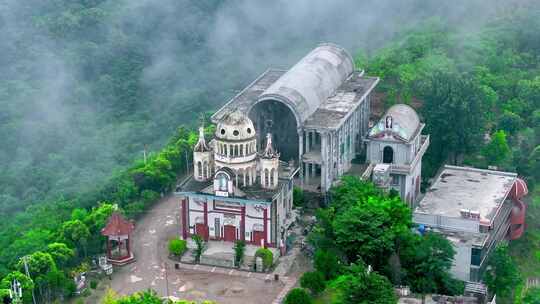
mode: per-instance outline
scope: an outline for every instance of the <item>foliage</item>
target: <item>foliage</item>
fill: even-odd
[[[263,270],[268,270],[273,264],[273,254],[271,250],[267,248],[258,248],[255,254],[255,258],[259,257],[262,258],[263,264]]]
[[[456,284],[455,279],[451,278],[448,273],[451,267],[455,251],[451,243],[445,237],[435,233],[428,233],[424,236],[419,236],[415,235],[406,241],[401,252],[401,263],[408,266],[405,271],[405,283],[410,286],[413,292],[424,294],[439,292],[446,295],[462,294],[463,290],[455,287]]]
[[[511,151],[509,147],[506,139],[506,135],[504,131],[501,130],[494,133],[489,144],[485,146],[482,152],[489,164],[496,165],[501,165],[507,160],[510,155]]]
[[[58,267],[64,267],[68,265],[75,255],[74,250],[68,247],[66,244],[62,243],[52,243],[47,246],[46,252],[50,254]]]
[[[96,289],[98,284],[98,281],[94,280],[91,280],[90,283],[90,288],[92,289]]]
[[[299,187],[295,186],[293,189],[293,203],[294,207],[303,207],[305,203],[304,198],[304,194],[303,190]]]
[[[201,236],[197,235],[193,235],[192,238],[195,243],[196,243],[196,247],[193,253],[195,260],[196,264],[200,262],[200,258],[205,249],[206,245],[204,240]]]
[[[101,301],[102,304],[200,304],[216,304],[215,302],[209,301],[202,301],[202,302],[182,300],[176,301],[166,300],[158,296],[156,292],[152,290],[143,291],[132,294],[127,296],[119,297],[112,289],[108,289],[105,295]]]
[[[284,300],[284,304],[308,304],[312,303],[312,300],[310,296],[304,289],[300,288],[292,288],[287,294]]]
[[[314,266],[316,270],[324,275],[324,280],[330,280],[334,278],[339,274],[341,266],[339,260],[337,256],[334,252],[321,249],[317,249],[314,256]]]
[[[540,287],[531,287],[533,288],[528,288],[526,292],[524,298],[523,296],[522,303],[525,304],[540,304]]]
[[[380,195],[379,196],[358,194],[357,198],[347,195],[334,197],[331,205],[350,205],[349,209],[336,215],[333,224],[336,246],[342,250],[349,262],[354,262],[360,258],[370,264],[375,265],[394,250],[395,241],[400,235],[408,232],[411,225],[411,211],[399,198],[392,198]],[[359,182],[340,184],[334,192],[340,192],[342,188],[363,189],[365,184]],[[366,184],[365,188],[371,189],[373,184]],[[352,193],[360,191],[348,190]],[[352,179],[348,176],[345,180]]]
[[[310,290],[311,294],[316,295],[323,291],[325,288],[325,276],[319,271],[314,271],[312,272],[307,272],[302,275],[300,279],[300,286],[303,288]]]
[[[13,271],[4,277],[0,283],[0,288],[5,289],[10,289],[12,283],[15,279],[20,283],[23,291],[23,299],[24,303],[28,303],[32,301],[32,291],[35,287],[34,282],[27,276],[21,272],[17,271]]]
[[[169,242],[169,253],[175,256],[180,256],[184,254],[187,250],[187,242],[184,240],[180,240],[182,239],[174,238],[176,239],[171,239]]]
[[[391,304],[397,303],[397,298],[394,292],[393,286],[387,278],[375,272],[369,272],[364,266],[352,264],[348,269],[348,273],[340,276],[331,283],[332,288],[338,290],[338,301],[335,303],[352,304],[366,304],[370,303]]]
[[[236,267],[240,267],[243,263],[245,250],[246,245],[245,241],[241,240],[237,240],[234,245],[235,259],[235,265]]]
[[[509,254],[507,245],[499,245],[490,256],[488,263],[488,269],[485,274],[484,278],[489,290],[504,298],[512,295],[515,288],[521,281],[519,270]]]

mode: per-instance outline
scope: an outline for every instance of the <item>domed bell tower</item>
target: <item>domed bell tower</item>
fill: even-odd
[[[279,167],[279,153],[275,151],[272,145],[272,137],[270,133],[267,136],[267,142],[265,150],[261,153],[260,158],[261,177],[260,181],[263,188],[268,189],[275,189],[278,185],[279,172],[278,174]]]
[[[208,181],[212,177],[213,165],[212,152],[211,148],[207,144],[205,140],[204,133],[204,128],[200,126],[199,131],[199,138],[197,143],[194,147],[193,151],[194,179],[201,182]]]

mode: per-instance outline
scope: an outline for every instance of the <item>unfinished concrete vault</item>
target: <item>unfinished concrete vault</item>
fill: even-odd
[[[378,78],[365,77],[362,71],[354,69],[354,61],[347,51],[337,45],[325,43],[312,50],[288,71],[270,69],[265,72],[211,117],[216,124],[230,113],[236,111],[246,113],[253,122],[257,132],[259,149],[264,142],[264,136],[268,133],[272,133],[275,147],[281,154],[280,159],[286,161],[293,160],[300,168],[300,179],[312,185],[314,189],[326,192],[334,180],[350,169],[351,161],[363,148],[362,137],[367,132],[369,116],[369,95],[378,82]]]

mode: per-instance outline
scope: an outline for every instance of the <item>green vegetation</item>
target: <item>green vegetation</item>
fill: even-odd
[[[332,199],[328,208],[318,210],[316,226],[308,237],[309,241],[316,249],[314,260],[316,272],[306,274],[305,283],[301,279],[302,286],[311,290],[314,295],[321,294],[315,299],[327,303],[397,303],[392,285],[408,285],[416,294],[441,293],[450,295],[461,294],[464,286],[449,274],[455,252],[449,241],[439,235],[429,233],[422,236],[413,232],[411,211],[398,197],[384,193],[373,185],[354,176],[344,176],[339,185],[331,189]],[[325,284],[315,284],[314,276],[319,276]],[[326,289],[321,292],[325,285]]]
[[[490,259],[487,266],[491,268],[485,272],[485,281],[489,289],[504,299],[510,298],[514,297],[514,291],[521,281],[519,270],[517,266],[510,256],[506,245],[499,245],[490,256]]]
[[[263,264],[263,271],[265,271],[272,267],[273,263],[273,254],[271,250],[267,248],[258,248],[255,254],[255,258],[259,257],[262,258]]]
[[[311,272],[307,272],[302,275],[300,279],[300,286],[303,288],[310,290],[310,291],[312,295],[316,295],[323,291],[325,288],[325,276],[319,271],[315,271]]]
[[[294,186],[293,191],[293,203],[294,207],[303,207],[305,202],[304,201],[304,195],[303,191],[300,187]]]
[[[300,288],[294,288],[289,291],[284,300],[284,304],[311,304],[312,302],[311,298],[307,292],[304,289]]]
[[[243,264],[244,258],[245,249],[246,245],[245,241],[241,240],[237,240],[235,243],[234,247],[235,257],[235,265],[236,267],[240,267]]]
[[[196,245],[196,247],[194,251],[193,252],[193,256],[195,260],[196,264],[200,262],[200,259],[203,253],[206,248],[206,244],[204,239],[201,236],[197,235],[193,235],[192,238]]]
[[[187,242],[178,238],[174,238],[176,239],[171,239],[169,242],[169,253],[174,256],[179,257],[183,255],[187,250]]]
[[[107,293],[100,303],[105,304],[218,304],[211,301],[202,301],[202,302],[182,300],[177,301],[165,300],[158,296],[156,292],[152,290],[138,292],[128,296],[118,297],[111,289]]]

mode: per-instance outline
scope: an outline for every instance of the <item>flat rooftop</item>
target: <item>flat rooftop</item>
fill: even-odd
[[[445,165],[433,184],[428,190],[416,209],[414,213],[419,213],[444,216],[449,217],[461,217],[460,210],[465,209],[480,212],[480,218],[485,219],[492,220],[497,211],[501,206],[512,187],[517,177],[516,173],[453,166]]]

